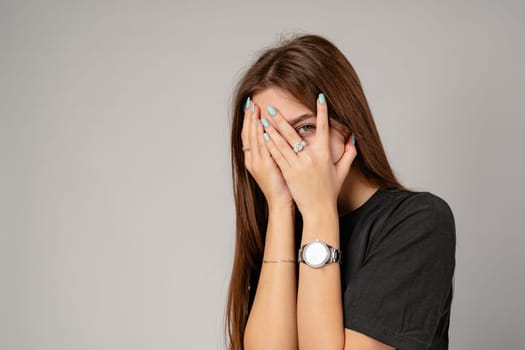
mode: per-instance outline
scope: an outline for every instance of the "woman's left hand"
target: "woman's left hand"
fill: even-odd
[[[317,108],[315,142],[307,145],[296,154],[292,147],[302,140],[295,130],[284,118],[276,108],[271,111],[276,113],[268,118],[272,123],[264,128],[269,137],[265,137],[267,146],[273,158],[279,167],[287,184],[293,198],[302,214],[318,211],[331,206],[337,209],[337,198],[344,180],[349,172],[351,164],[357,154],[357,151],[350,136],[344,147],[344,153],[335,165],[331,158],[327,104],[322,94],[317,100]]]

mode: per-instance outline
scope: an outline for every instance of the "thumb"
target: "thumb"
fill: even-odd
[[[342,156],[339,160],[336,165],[336,170],[338,177],[340,180],[344,179],[347,175],[350,169],[350,167],[357,154],[357,150],[355,146],[355,137],[353,133],[348,140],[345,145],[344,152]]]

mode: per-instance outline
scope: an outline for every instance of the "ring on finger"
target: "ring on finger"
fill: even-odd
[[[293,149],[296,154],[300,152],[300,151],[304,149],[304,148],[307,144],[305,140],[302,140],[295,144]]]

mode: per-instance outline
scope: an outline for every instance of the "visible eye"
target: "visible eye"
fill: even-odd
[[[296,129],[299,131],[299,134],[306,134],[310,133],[315,129],[315,125],[311,124],[306,124]],[[302,130],[303,132],[300,131]]]

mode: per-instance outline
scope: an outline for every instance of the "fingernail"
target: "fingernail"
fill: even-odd
[[[250,97],[248,97],[245,103],[244,110],[245,111],[247,110],[250,104]]]
[[[251,112],[254,113],[255,111],[255,103],[252,103]]]
[[[352,140],[352,144],[355,145],[355,137],[353,133],[352,134],[351,136]]]
[[[270,125],[270,124],[266,118],[261,118],[261,121],[264,126],[265,127],[269,127]]]
[[[254,121],[254,125],[256,128],[258,124],[256,118]]]
[[[270,139],[269,135],[265,132],[263,135],[263,136],[266,142],[267,140],[267,142],[271,140]]]
[[[319,93],[318,97],[319,101],[321,104],[325,104],[326,100],[325,101],[325,97],[323,93]]]
[[[268,113],[272,116],[275,116],[276,115],[276,111],[274,107],[270,105],[267,108]]]

